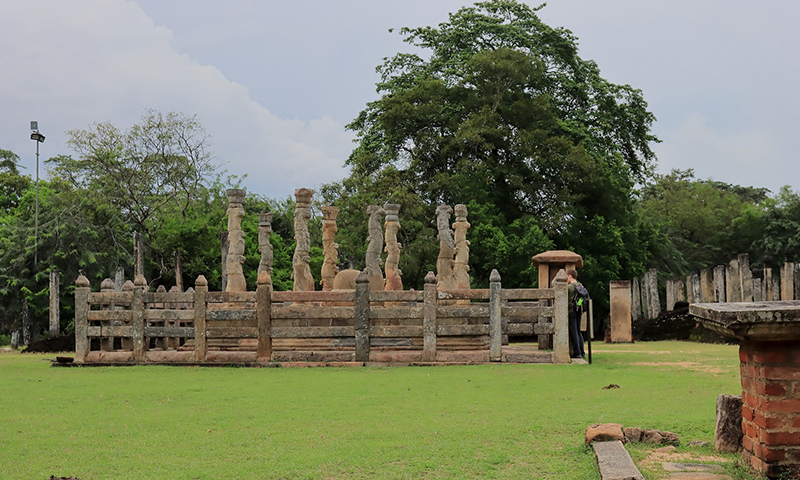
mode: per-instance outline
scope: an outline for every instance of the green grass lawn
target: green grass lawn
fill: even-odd
[[[73,475],[82,479],[202,479],[499,478],[600,479],[593,453],[582,444],[588,424],[610,422],[677,432],[684,446],[692,440],[713,440],[716,398],[720,393],[740,394],[737,346],[671,342],[654,342],[623,345],[594,344],[594,365],[502,365],[384,368],[208,368],[186,367],[50,368],[52,355],[0,353],[0,478],[28,480]],[[602,389],[613,382],[620,389]],[[634,457],[644,455],[642,448],[634,451]]]

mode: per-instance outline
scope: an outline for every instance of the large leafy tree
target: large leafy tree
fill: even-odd
[[[579,56],[576,37],[566,29],[546,26],[530,6],[510,0],[496,0],[475,4],[450,15],[449,21],[438,26],[400,29],[407,42],[425,53],[400,53],[388,59],[377,69],[382,76],[377,88],[382,97],[370,103],[349,126],[357,135],[358,145],[347,161],[352,174],[341,183],[325,186],[324,196],[342,207],[340,232],[355,231],[339,240],[342,253],[360,261],[363,257],[366,204],[388,202],[401,203],[404,284],[420,288],[425,269],[432,269],[436,256],[434,210],[438,203],[471,204],[472,273],[474,282],[486,285],[491,268],[499,268],[505,285],[530,286],[537,276],[529,266],[530,256],[548,248],[571,248],[585,256],[589,284],[599,293],[607,290],[603,283],[612,278],[627,278],[645,268],[650,231],[640,226],[632,196],[634,183],[649,174],[655,159],[649,145],[657,140],[650,130],[653,119],[639,90],[603,80],[596,64]]]

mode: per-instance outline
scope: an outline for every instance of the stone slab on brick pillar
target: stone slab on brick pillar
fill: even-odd
[[[739,352],[742,392],[743,457],[755,469],[771,477],[783,475],[793,478],[800,476],[800,409],[800,354],[800,300],[752,303],[696,304],[690,305],[690,314],[698,318],[705,327],[738,339],[741,343]]]
[[[610,306],[611,328],[611,343],[629,343],[633,341],[632,335],[631,316],[631,281],[610,281]]]

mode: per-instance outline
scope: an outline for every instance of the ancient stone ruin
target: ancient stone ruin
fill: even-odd
[[[311,217],[310,209],[313,190],[305,188],[295,190],[296,205],[294,216],[294,226],[296,246],[293,258],[293,291],[315,291],[314,281],[310,269],[310,238],[308,230],[308,222]]]

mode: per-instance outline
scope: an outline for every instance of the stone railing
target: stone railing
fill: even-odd
[[[260,273],[256,292],[209,292],[205,277],[197,278],[194,292],[147,292],[147,281],[139,275],[132,287],[120,292],[91,292],[88,280],[81,275],[75,285],[76,363],[210,363],[325,362],[524,362],[569,363],[566,273],[560,272],[551,289],[502,289],[498,272],[493,270],[489,289],[437,291],[435,275],[428,273],[423,291],[370,291],[367,273],[359,274],[354,291],[274,292],[267,272]],[[517,351],[507,357],[503,349],[504,337],[552,335],[553,350],[531,352],[527,357]]]

